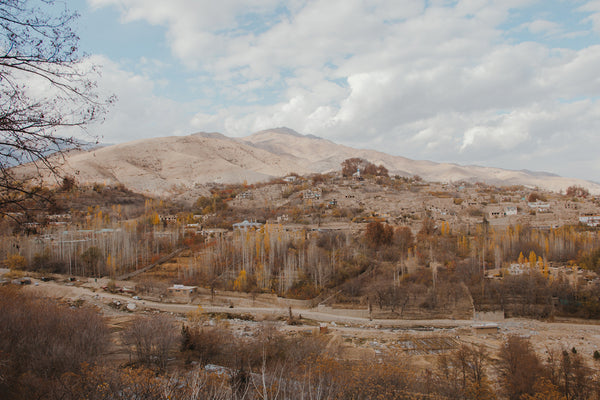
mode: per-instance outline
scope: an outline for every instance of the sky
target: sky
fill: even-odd
[[[105,116],[105,121],[88,129],[104,143],[118,143],[136,139],[217,131],[232,137],[246,136],[256,131],[283,126],[354,147],[373,149],[414,159],[550,172],[600,182],[600,0],[463,0],[313,0],[219,0],[65,0],[68,8],[81,14],[74,27],[80,36],[80,50],[103,70],[97,88],[106,95],[115,94],[118,100]]]

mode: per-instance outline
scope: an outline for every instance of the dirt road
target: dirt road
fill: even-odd
[[[595,321],[576,320],[557,322],[547,322],[525,319],[507,319],[493,322],[498,325],[498,333],[481,335],[474,331],[473,326],[482,322],[470,320],[371,320],[364,318],[336,315],[334,311],[326,312],[313,308],[293,307],[293,316],[326,324],[331,333],[374,349],[398,343],[400,337],[432,337],[447,336],[463,342],[483,345],[493,353],[497,351],[507,335],[517,335],[531,338],[535,348],[542,355],[550,348],[570,349],[575,348],[593,365],[597,364],[592,357],[594,350],[600,350],[600,325]],[[42,282],[34,280],[34,284],[25,288],[41,294],[70,301],[82,300],[89,304],[94,304],[106,315],[112,317],[122,317],[140,312],[158,311],[184,315],[201,307],[202,312],[218,313],[250,314],[257,320],[278,320],[288,316],[289,309],[280,305],[266,306],[264,302],[259,302],[260,306],[236,305],[232,308],[212,305],[209,300],[196,304],[181,304],[160,302],[143,299],[137,300],[128,295],[112,294],[101,289],[102,282],[88,282],[70,285],[58,282]],[[115,302],[128,305],[134,310],[128,311],[120,311],[109,305]],[[289,329],[315,329],[311,326],[290,327]],[[229,298],[220,298],[219,303],[224,304],[233,300]],[[243,320],[237,323],[244,325]]]

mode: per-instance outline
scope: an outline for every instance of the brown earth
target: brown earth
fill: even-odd
[[[135,315],[142,313],[167,312],[184,319],[187,313],[194,311],[224,315],[232,314],[229,324],[232,330],[243,331],[256,329],[261,321],[271,321],[280,330],[291,334],[312,333],[316,334],[319,330],[318,325],[324,326],[333,343],[341,343],[345,359],[375,357],[388,351],[404,352],[416,364],[431,361],[433,355],[456,348],[461,343],[477,344],[486,347],[493,356],[508,335],[516,335],[529,338],[541,357],[551,348],[568,349],[575,348],[591,365],[595,365],[593,354],[595,350],[600,350],[600,324],[596,321],[568,319],[556,320],[552,322],[513,318],[496,321],[475,321],[471,319],[409,320],[372,319],[345,315],[341,310],[312,308],[302,302],[279,299],[273,296],[259,296],[253,299],[249,296],[230,293],[217,293],[213,300],[209,294],[202,295],[192,303],[168,303],[145,299],[135,300],[129,295],[108,293],[100,288],[108,282],[103,280],[82,279],[72,285],[58,281],[44,282],[34,280],[34,285],[26,286],[26,290],[72,303],[94,305],[106,316],[113,331],[118,332]],[[498,333],[480,335],[475,332],[474,326],[484,323],[495,323],[498,327]],[[111,357],[122,360],[127,357],[116,339]],[[289,317],[290,307],[294,318],[301,318],[299,325],[289,325],[284,322]],[[123,305],[133,304],[131,311],[124,307],[114,307],[117,302]],[[254,321],[235,318],[250,314]],[[127,286],[132,282],[122,282]]]

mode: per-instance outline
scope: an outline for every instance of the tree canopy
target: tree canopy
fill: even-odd
[[[341,165],[342,167],[342,172],[343,176],[350,177],[359,170],[362,175],[381,176],[388,177],[388,170],[382,165],[377,166],[374,164],[364,159],[355,157],[344,160]]]

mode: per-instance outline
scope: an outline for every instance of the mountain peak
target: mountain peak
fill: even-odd
[[[546,173],[504,170],[495,168],[473,167],[412,160],[371,150],[360,150],[337,144],[329,140],[301,134],[289,128],[281,127],[262,131],[246,137],[233,139],[219,133],[200,132],[189,136],[174,136],[143,140],[106,147],[101,150],[69,154],[66,158],[64,167],[68,174],[77,175],[79,182],[119,182],[140,192],[166,195],[173,188],[193,188],[208,183],[237,183],[245,181],[253,183],[294,172],[302,174],[317,173],[339,170],[343,161],[353,157],[363,158],[376,165],[384,165],[392,174],[405,175],[418,175],[428,181],[450,182],[459,180],[480,181],[496,185],[526,184],[556,191],[575,185],[586,187],[592,193],[600,193],[600,186],[591,182],[554,176]],[[34,166],[22,166],[24,174],[35,173]]]
[[[258,134],[270,132],[281,134],[289,135],[297,137],[301,137],[305,136],[301,134],[294,130],[290,128],[284,127],[276,127],[278,128],[269,129],[258,132],[255,134]]]
[[[284,127],[279,127],[260,131],[253,134],[250,136],[255,136],[255,135],[259,136],[264,134],[273,133],[292,136],[300,138],[305,138],[320,139],[322,138],[310,134],[304,135],[290,128]]]
[[[216,132],[198,132],[191,135],[189,136],[194,136],[206,138],[221,139],[225,139],[229,140],[230,138],[220,133]]]

